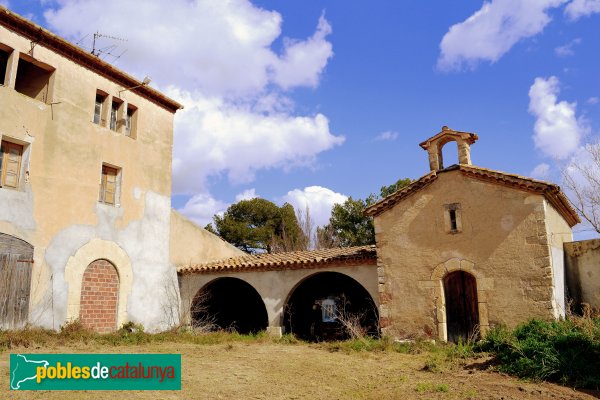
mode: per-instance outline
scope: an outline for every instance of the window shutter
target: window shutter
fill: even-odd
[[[6,154],[3,156],[5,157],[4,164],[5,162],[4,171],[4,186],[15,188],[18,188],[18,183],[21,163],[22,153],[22,146],[16,144],[10,143],[5,143],[5,150]]]
[[[117,178],[118,170],[107,166],[103,166],[102,171],[101,192],[101,196],[100,201],[109,204],[115,204],[115,199],[117,182]]]

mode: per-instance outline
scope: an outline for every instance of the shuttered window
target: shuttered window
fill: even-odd
[[[0,186],[11,188],[18,188],[23,151],[23,147],[24,146],[2,140],[0,150]]]
[[[117,181],[119,170],[115,168],[104,165],[102,167],[102,175],[100,189],[100,197],[99,201],[104,203],[113,205],[116,203],[117,189]]]

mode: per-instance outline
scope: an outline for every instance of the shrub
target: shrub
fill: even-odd
[[[523,378],[552,381],[577,387],[596,389],[600,388],[600,318],[571,317],[565,320],[547,322],[534,319],[520,325],[511,332],[505,327],[499,327],[492,329],[478,346],[479,350],[488,351],[495,355],[496,359],[499,363],[499,370]]]

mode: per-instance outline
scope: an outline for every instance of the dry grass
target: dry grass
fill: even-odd
[[[228,334],[184,335],[171,333],[163,336],[143,335],[152,338],[137,344],[127,344],[123,341],[102,340],[92,336],[81,336],[81,332],[74,329],[69,333],[63,333],[62,341],[58,336],[41,340],[44,334],[31,334],[19,344],[15,341],[11,349],[3,349],[0,364],[0,375],[5,384],[1,398],[28,399],[109,399],[126,394],[109,392],[8,392],[8,352],[50,353],[182,353],[182,392],[126,392],[127,399],[395,399],[399,398],[444,399],[521,399],[544,398],[565,399],[594,397],[557,385],[528,383],[487,370],[485,359],[475,359],[457,349],[423,343],[398,345],[390,341],[362,341],[321,344],[305,344],[286,336],[281,340],[273,340],[264,335],[251,337]]]

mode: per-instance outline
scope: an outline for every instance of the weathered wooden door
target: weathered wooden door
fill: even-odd
[[[471,339],[476,339],[478,335],[479,318],[476,279],[471,275],[463,271],[456,271],[447,275],[444,279],[444,289],[446,313],[447,332],[448,340],[455,343],[461,340],[464,342]]]
[[[21,328],[27,323],[29,307],[30,290],[31,280],[31,272],[33,253],[33,246],[24,241],[9,235],[0,233],[0,328],[5,329],[10,329]]]

